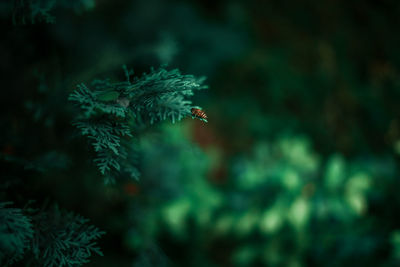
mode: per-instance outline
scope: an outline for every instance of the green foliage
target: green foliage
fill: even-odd
[[[94,161],[102,174],[106,176],[106,182],[113,182],[115,177],[120,171],[129,173],[131,177],[138,179],[138,172],[128,150],[132,151],[132,146],[127,138],[132,137],[131,129],[147,123],[151,124],[169,119],[174,123],[191,114],[192,102],[187,98],[193,95],[194,91],[206,88],[203,84],[204,78],[198,79],[191,75],[183,75],[176,69],[169,71],[163,68],[153,69],[149,73],[145,73],[140,77],[130,77],[134,74],[124,66],[126,81],[122,82],[112,82],[108,79],[104,80],[94,80],[91,85],[93,89],[89,89],[86,85],[82,84],[70,95],[69,100],[74,102],[80,107],[82,112],[74,123],[77,128],[81,130],[82,135],[87,136],[90,140],[96,154]]]
[[[54,7],[56,3],[56,0],[14,0],[14,4],[13,23],[17,24],[20,20],[23,25],[28,21],[33,24],[36,22],[54,23],[56,18],[49,13]]]
[[[217,187],[203,178],[206,173],[212,173],[213,166],[217,166],[222,152],[212,147],[205,153],[183,138],[190,127],[187,123],[176,127],[164,127],[162,140],[156,140],[151,135],[141,139],[143,175],[140,186],[144,196],[136,198],[141,212],[133,227],[138,233],[126,236],[133,247],[146,247],[147,240],[158,240],[167,236],[179,244],[192,244],[181,248],[180,252],[190,256],[181,261],[189,265],[195,264],[197,257],[214,256],[207,248],[217,246],[223,239],[232,251],[227,256],[226,262],[235,266],[278,266],[301,265],[304,257],[319,265],[328,257],[336,264],[345,265],[348,261],[361,258],[369,258],[379,252],[379,244],[386,246],[381,239],[390,235],[393,246],[393,259],[388,259],[388,263],[398,263],[398,232],[388,229],[377,232],[371,227],[368,218],[373,211],[380,185],[393,179],[396,168],[394,162],[389,158],[383,160],[362,158],[350,160],[338,153],[327,156],[325,161],[314,149],[309,139],[304,136],[283,135],[276,139],[255,143],[251,152],[235,157],[228,171],[231,179],[227,185]],[[181,260],[176,252],[167,249],[167,254]],[[151,201],[146,201],[148,195],[154,196]],[[337,249],[338,253],[334,255],[328,253]],[[159,180],[161,174],[166,179]],[[203,263],[209,259],[201,258]],[[179,166],[172,164],[180,161]],[[330,230],[325,229],[329,224]],[[156,180],[158,187],[154,187]]]
[[[33,237],[34,232],[32,228],[32,224],[30,218],[24,215],[22,210],[17,208],[12,208],[8,206],[12,204],[10,203],[4,202],[0,204],[0,264],[3,266],[7,266],[17,261],[22,259],[26,250],[30,249],[30,243]]]
[[[0,265],[7,266],[23,259],[27,261],[35,262],[35,265],[50,267],[53,266],[79,266],[85,263],[89,262],[89,257],[94,253],[102,256],[103,255],[96,243],[96,240],[106,233],[91,225],[88,225],[88,220],[79,215],[74,214],[60,209],[56,206],[48,210],[38,210],[28,209],[24,210],[7,207],[12,203],[0,203]]]
[[[13,23],[16,24],[20,23],[25,24],[28,22],[34,24],[38,22],[51,23],[55,23],[56,19],[51,13],[54,9],[59,7],[70,8],[74,9],[76,12],[80,12],[82,10],[89,9],[93,8],[95,4],[95,0],[14,0]]]
[[[101,237],[105,232],[101,231],[96,227],[87,224],[88,220],[79,215],[76,215],[71,212],[60,210],[56,206],[45,212],[40,212],[33,216],[33,220],[35,229],[35,234],[32,243],[32,247],[33,253],[41,266],[79,266],[89,262],[89,257],[94,253],[103,256],[95,240]]]

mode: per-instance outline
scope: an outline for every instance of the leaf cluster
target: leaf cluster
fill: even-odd
[[[17,261],[23,258],[25,251],[30,248],[30,240],[32,240],[34,232],[32,226],[31,219],[23,214],[22,210],[17,208],[13,208],[9,207],[10,202],[4,202],[0,204],[0,263],[6,265],[12,264]]]
[[[89,257],[93,254],[103,255],[96,243],[95,240],[101,237],[104,233],[97,228],[88,224],[88,220],[79,215],[74,214],[60,209],[56,206],[47,210],[41,210],[10,208],[10,202],[0,203],[0,265],[7,266],[25,257],[25,252],[30,252],[25,259],[37,265],[44,266],[79,266],[85,263],[89,262]]]
[[[55,23],[56,18],[51,12],[56,8],[60,7],[73,9],[78,12],[82,10],[93,8],[95,4],[95,0],[14,0],[13,17],[13,21],[14,25],[19,23],[24,24],[29,23],[34,24],[38,22],[51,23]]]
[[[107,176],[106,181],[114,182],[114,177],[122,172],[128,172],[132,178],[138,178],[138,172],[135,166],[134,153],[128,152],[135,149],[130,138],[133,137],[131,131],[136,126],[150,124],[166,120],[170,120],[174,123],[191,114],[192,103],[188,98],[193,95],[194,91],[206,88],[203,84],[204,78],[196,78],[191,75],[182,75],[178,69],[166,70],[165,68],[153,69],[148,73],[144,73],[141,77],[133,76],[133,71],[123,66],[126,80],[121,82],[113,82],[108,79],[92,81],[90,88],[84,84],[78,85],[76,90],[70,95],[69,100],[74,102],[80,107],[81,111],[74,124],[77,128],[81,130],[81,134],[89,138],[96,154],[94,161],[102,174]]]

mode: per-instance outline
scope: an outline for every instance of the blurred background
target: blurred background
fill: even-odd
[[[400,266],[400,172],[398,167],[400,152],[400,51],[400,2],[393,0],[335,0],[319,1],[253,0],[241,1],[213,0],[201,1],[123,0],[37,1],[41,9],[25,8],[20,0],[0,2],[1,34],[0,48],[1,90],[1,198],[23,206],[27,200],[34,199],[39,203],[50,201],[84,216],[107,234],[98,242],[105,256],[92,256],[89,266]],[[123,79],[122,64],[134,69],[137,74],[165,64],[170,68],[179,68],[183,73],[206,77],[210,88],[194,95],[193,103],[202,107],[209,117],[208,123],[188,118],[174,124],[167,122],[150,127],[137,136],[140,181],[119,181],[113,185],[104,185],[102,178],[91,161],[93,154],[87,142],[71,124],[73,109],[67,98],[77,84],[99,78]]]

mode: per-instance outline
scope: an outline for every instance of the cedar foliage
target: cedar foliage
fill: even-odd
[[[94,161],[102,174],[106,176],[105,182],[114,182],[118,172],[128,173],[131,178],[139,179],[139,173],[135,165],[133,146],[126,138],[133,137],[131,129],[137,125],[150,124],[170,119],[174,123],[191,114],[192,102],[187,98],[193,95],[195,90],[199,90],[207,88],[203,83],[205,78],[196,78],[191,75],[183,75],[176,69],[169,71],[162,67],[158,69],[151,69],[150,73],[145,73],[140,77],[133,76],[133,71],[129,71],[124,65],[126,81],[120,82],[112,82],[108,79],[102,80],[94,80],[91,84],[91,90],[84,84],[78,85],[76,90],[69,96],[69,100],[77,104],[82,109],[74,124],[80,131],[82,135],[87,136],[91,143],[96,154]]]
[[[13,203],[0,203],[0,264],[3,266],[8,266],[22,259],[27,255],[24,261],[41,266],[79,266],[87,262],[92,253],[103,255],[95,240],[101,237],[105,232],[99,230],[97,227],[87,224],[89,220],[69,212],[60,209],[56,206],[46,210],[36,210],[29,208],[23,209],[9,207]]]
[[[31,248],[30,243],[33,238],[34,231],[32,226],[31,219],[23,214],[21,209],[8,207],[13,203],[8,202],[4,202],[0,204],[0,263],[3,265],[9,265],[21,259],[26,251]]]
[[[59,9],[57,8],[66,9],[72,9],[76,12],[81,12],[85,10],[93,8],[95,5],[95,0],[14,0],[13,15],[13,24],[25,24],[29,23],[33,24],[38,23],[55,23],[57,18],[53,14],[54,9]]]

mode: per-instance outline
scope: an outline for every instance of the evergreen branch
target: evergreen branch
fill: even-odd
[[[3,266],[7,266],[23,258],[23,256],[26,250],[30,248],[29,243],[32,238],[34,233],[32,228],[31,219],[24,215],[23,214],[21,209],[7,207],[13,203],[9,202],[0,203],[0,264]]]
[[[35,235],[32,244],[32,250],[37,260],[41,265],[50,267],[55,266],[79,266],[85,263],[89,262],[89,258],[93,252],[101,256],[103,255],[94,240],[98,239],[106,233],[95,227],[87,224],[89,220],[75,214],[61,210],[56,205],[48,211],[41,211],[33,216]]]
[[[130,177],[137,179],[139,176],[138,171],[133,162],[126,154],[128,145],[121,145],[122,140],[126,137],[132,137],[129,125],[149,122],[151,124],[169,119],[174,123],[191,114],[192,102],[187,98],[193,95],[194,91],[208,88],[203,84],[204,78],[198,79],[191,75],[183,75],[176,69],[169,71],[163,68],[153,69],[148,73],[144,73],[141,77],[132,77],[133,71],[123,66],[126,81],[118,82],[113,82],[109,79],[100,80],[96,79],[91,84],[92,90],[84,84],[78,85],[76,90],[69,96],[69,100],[75,102],[82,111],[74,124],[80,130],[82,135],[86,136],[92,141],[92,145],[96,154],[94,161],[102,174],[107,176],[111,181],[115,174],[130,173]]]

